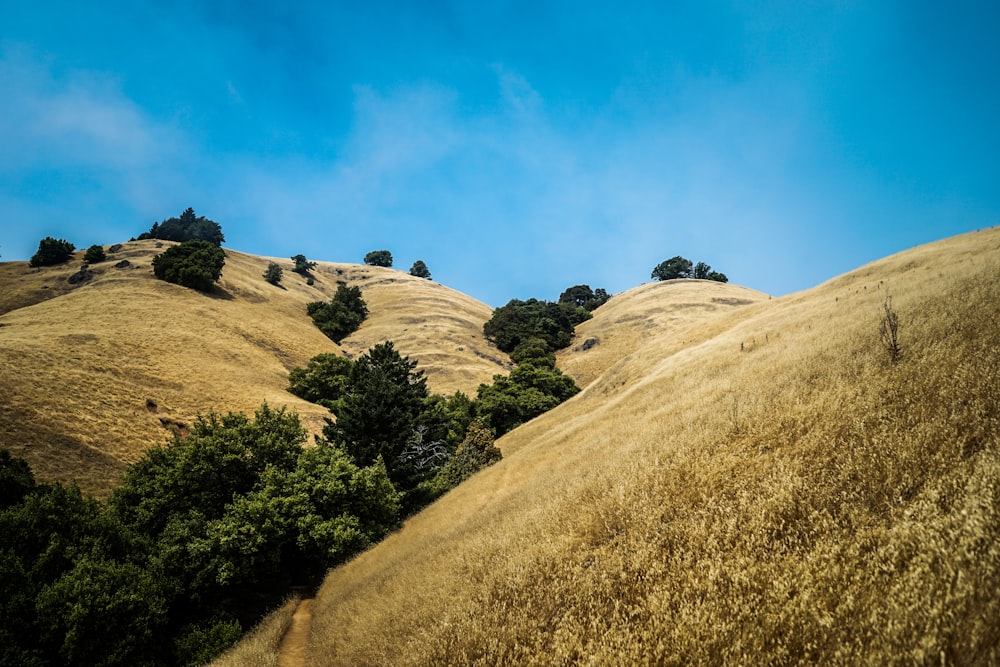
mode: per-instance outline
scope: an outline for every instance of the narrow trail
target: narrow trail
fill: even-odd
[[[293,615],[291,623],[280,643],[278,663],[279,667],[309,667],[309,633],[312,616],[312,608],[313,598],[305,598],[300,601]]]

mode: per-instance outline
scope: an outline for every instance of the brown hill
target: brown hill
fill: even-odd
[[[447,494],[378,546],[330,573],[312,608],[313,665],[583,664],[993,664],[1000,655],[1000,432],[1000,229],[991,229],[920,247],[855,270],[809,291],[771,300],[738,287],[685,282],[647,286],[617,296],[580,332],[598,344],[561,354],[561,362],[588,386],[580,395],[499,440],[505,459]],[[902,358],[894,364],[880,339],[880,321],[889,295],[899,317]],[[687,303],[699,322],[683,321]],[[666,319],[650,320],[657,307]]]
[[[263,401],[295,410],[315,433],[322,427],[326,411],[285,392],[288,371],[319,353],[339,350],[356,356],[382,340],[393,340],[400,351],[418,361],[433,392],[450,394],[458,390],[473,394],[478,384],[503,371],[506,358],[484,339],[481,326],[491,316],[491,308],[444,286],[388,268],[319,262],[313,287],[291,269],[292,261],[248,255],[227,249],[221,284],[209,295],[160,281],[151,274],[151,258],[168,244],[151,241],[125,243],[104,262],[90,266],[91,278],[74,286],[67,281],[80,267],[79,262],[31,270],[25,262],[0,263],[0,446],[27,460],[40,481],[77,481],[85,491],[103,494],[113,486],[127,463],[209,411],[252,413]],[[360,287],[369,306],[370,318],[339,347],[319,332],[305,312],[307,302],[331,299],[339,279]],[[281,286],[271,286],[261,277],[270,260],[286,268]]]

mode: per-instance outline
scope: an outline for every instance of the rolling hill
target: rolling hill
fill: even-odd
[[[456,488],[369,552],[330,572],[312,607],[313,665],[672,664],[996,664],[1000,655],[1000,399],[1000,229],[990,229],[923,246],[884,259],[800,293],[773,300],[735,286],[682,282],[643,286],[616,296],[580,329],[579,344],[561,354],[560,363],[586,385],[580,395],[498,440],[505,459]],[[893,364],[879,334],[887,297],[900,322],[901,360]]]
[[[79,263],[32,269],[24,262],[0,263],[0,446],[27,460],[40,481],[76,481],[83,490],[102,496],[114,486],[126,465],[176,432],[183,432],[200,413],[237,411],[251,414],[263,401],[295,410],[312,432],[320,431],[327,411],[286,392],[288,371],[322,352],[340,351],[356,357],[380,341],[392,339],[398,350],[418,361],[434,393],[450,394],[460,390],[474,395],[477,385],[506,370],[507,359],[484,339],[481,328],[493,309],[444,286],[388,268],[318,262],[313,286],[291,271],[292,261],[227,251],[221,284],[208,295],[155,279],[150,259],[169,243],[148,240],[121,244],[106,262],[90,265],[90,278],[74,285],[67,280],[79,271]],[[337,345],[321,334],[306,314],[306,303],[331,299],[340,279],[361,287],[371,314],[360,330]],[[271,260],[286,268],[281,286],[269,285],[261,276]]]
[[[558,354],[558,365],[584,388],[576,397],[497,440],[505,458],[448,493],[374,548],[329,573],[311,608],[310,659],[315,665],[670,664],[996,664],[1000,656],[1000,366],[1000,227],[911,248],[805,291],[776,299],[737,285],[685,280],[646,284],[615,296],[582,325],[572,346]],[[128,462],[208,410],[252,412],[264,400],[296,410],[310,429],[319,429],[326,412],[285,392],[287,372],[321,351],[359,353],[388,338],[426,370],[433,392],[469,392],[505,367],[506,359],[481,336],[492,309],[451,289],[394,270],[320,262],[313,287],[287,269],[282,288],[260,278],[269,260],[229,250],[220,288],[209,296],[157,281],[148,269],[157,241],[126,243],[77,286],[66,282],[78,264],[34,270],[23,263],[0,263],[0,446],[28,460],[41,480],[76,480],[88,491],[105,494]],[[331,297],[339,279],[361,287],[372,314],[360,330],[337,347],[304,316],[306,303]],[[899,316],[901,359],[892,361],[878,331],[887,306]],[[292,609],[286,604],[270,626],[286,626]]]

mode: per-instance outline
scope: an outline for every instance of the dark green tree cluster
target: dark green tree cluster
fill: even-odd
[[[423,260],[416,260],[412,266],[409,272],[410,275],[421,278],[427,279],[431,279],[431,274],[426,264]]]
[[[74,244],[62,239],[56,239],[52,237],[45,237],[39,243],[37,251],[29,260],[29,266],[33,268],[45,266],[50,266],[67,262],[72,256],[75,250]]]
[[[201,216],[196,216],[193,208],[188,208],[178,217],[169,218],[160,222],[154,222],[150,230],[137,236],[139,240],[150,239],[156,239],[182,242],[192,240],[202,240],[219,247],[225,241],[220,224]]]
[[[702,279],[725,283],[729,280],[726,275],[712,270],[711,266],[703,262],[694,263],[690,260],[679,256],[675,256],[658,264],[651,273],[651,278],[661,281],[684,278]]]
[[[393,263],[393,258],[391,252],[387,250],[376,250],[367,253],[364,258],[364,263],[367,265],[383,267],[391,267]]]
[[[504,352],[510,353],[522,342],[532,339],[543,340],[551,352],[569,346],[576,325],[592,317],[588,311],[574,303],[541,301],[533,298],[526,301],[514,299],[502,307],[495,309],[490,320],[485,323],[483,328],[485,336]]]
[[[580,392],[573,379],[565,375],[556,367],[554,354],[549,350],[546,341],[535,338],[524,341],[510,354],[516,365],[509,375],[495,375],[492,384],[480,384],[475,403],[475,413],[494,429],[498,437],[551,409]]]
[[[306,367],[293,369],[289,376],[289,392],[327,407],[337,418],[329,421],[323,431],[324,438],[347,453],[359,466],[381,460],[394,487],[402,494],[404,514],[416,511],[452,486],[449,481],[455,478],[454,466],[443,478],[443,466],[459,449],[475,416],[475,403],[460,391],[450,397],[430,395],[423,372],[417,369],[417,363],[399,354],[390,340],[373,347],[356,361],[330,354],[316,355]],[[466,460],[461,469],[467,471],[473,464]]]
[[[191,435],[153,450],[129,469],[124,482],[105,507],[72,487],[36,485],[26,464],[0,451],[0,629],[0,665],[185,665],[204,664],[233,642],[270,607],[284,598],[290,584],[315,585],[325,571],[377,541],[398,524],[399,498],[380,463],[359,468],[341,449],[324,444],[303,449],[306,434],[295,415],[263,406],[252,419],[236,414],[199,419]]]
[[[154,274],[160,279],[204,292],[210,292],[215,284],[220,278],[225,262],[225,252],[218,246],[203,240],[190,240],[169,248],[152,259]]]
[[[601,288],[592,291],[589,285],[583,284],[573,286],[568,288],[560,294],[559,303],[564,304],[569,304],[583,309],[590,312],[607,302],[611,298],[605,289]]]
[[[307,305],[307,312],[319,329],[334,342],[339,343],[344,338],[357,330],[368,315],[367,305],[362,296],[360,288],[356,287],[349,287],[344,283],[340,283],[336,293],[330,302],[312,302]]]

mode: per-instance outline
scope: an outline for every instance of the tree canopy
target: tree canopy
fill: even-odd
[[[75,249],[75,245],[63,239],[56,239],[52,237],[45,237],[40,241],[36,253],[30,258],[29,266],[33,268],[48,266],[64,263],[71,258]]]
[[[590,318],[590,313],[572,303],[557,303],[532,299],[525,301],[514,299],[504,306],[494,310],[490,320],[485,323],[483,328],[485,336],[497,345],[500,350],[510,353],[523,341],[530,339],[542,339],[552,351],[567,347],[571,341],[575,325]]]
[[[307,277],[312,269],[316,267],[317,263],[314,261],[309,261],[303,254],[298,254],[290,258],[294,263],[293,271]]]
[[[680,256],[675,256],[658,264],[652,271],[651,278],[661,281],[684,278],[690,278],[710,280],[724,283],[729,281],[726,275],[712,270],[710,266],[703,262],[694,263],[690,260]]]
[[[387,250],[375,250],[367,253],[364,258],[364,263],[371,266],[388,267],[392,267],[393,259],[391,252]]]
[[[344,283],[340,283],[336,293],[330,302],[312,302],[307,305],[307,312],[319,329],[334,342],[339,343],[344,338],[357,330],[368,315],[367,305],[362,296],[360,288],[356,287],[349,287]]]
[[[568,288],[562,292],[559,298],[560,303],[570,304],[584,309],[589,312],[594,310],[608,301],[610,296],[605,289],[601,288],[592,291],[589,285],[583,284],[573,286]]]
[[[220,278],[225,262],[225,252],[219,247],[205,240],[190,240],[169,248],[152,259],[154,274],[160,279],[204,292],[209,292]]]
[[[192,240],[202,240],[219,247],[225,241],[220,224],[201,216],[196,216],[193,208],[188,207],[180,216],[166,219],[161,222],[154,222],[149,231],[139,235],[137,239],[156,239],[182,242]]]
[[[416,260],[412,266],[409,272],[410,275],[426,279],[431,279],[431,274],[426,264],[421,260]]]

